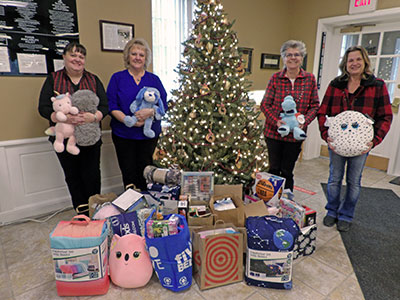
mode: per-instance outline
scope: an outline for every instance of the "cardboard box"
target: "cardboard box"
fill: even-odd
[[[242,281],[243,279],[243,234],[232,224],[215,224],[217,225],[193,229],[192,235],[193,247],[193,275],[200,289],[203,290]],[[235,233],[221,233],[220,231],[225,228],[232,228]],[[206,231],[210,233],[207,235],[199,234]]]
[[[303,227],[310,226],[316,224],[316,211],[304,205],[302,206],[305,208],[305,212],[304,223]]]
[[[214,194],[210,201],[210,208],[212,213],[215,217],[215,221],[221,220],[226,223],[231,223],[238,227],[243,227],[245,222],[244,208],[243,199],[242,193],[243,187],[242,185],[214,185]],[[214,202],[218,199],[230,196],[231,197],[236,207],[237,208],[223,211],[216,211],[214,208]]]
[[[284,187],[285,183],[285,178],[281,177],[265,172],[257,172],[255,182],[253,186],[253,196],[269,204],[268,205],[277,207],[279,204],[279,200],[283,192]]]
[[[187,221],[189,226],[209,226],[214,224],[214,216],[211,214],[210,216],[202,217],[193,217],[189,215],[187,217]],[[189,205],[189,209],[191,205],[204,205],[207,207],[209,207],[209,203],[207,201],[195,200],[190,200]]]

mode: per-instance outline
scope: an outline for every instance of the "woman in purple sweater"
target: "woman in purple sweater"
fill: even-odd
[[[161,121],[157,120],[153,122],[152,129],[155,133],[155,138],[147,138],[143,133],[144,120],[154,114],[154,109],[141,109],[134,114],[139,121],[131,128],[129,122],[125,122],[127,116],[131,116],[130,105],[135,100],[139,90],[145,87],[152,87],[157,89],[160,93],[165,110],[167,110],[167,94],[158,76],[145,70],[151,62],[151,51],[146,41],[142,39],[133,39],[126,44],[123,53],[124,62],[126,69],[113,74],[110,80],[107,90],[111,120],[112,137],[116,152],[120,169],[122,174],[123,182],[125,187],[132,184],[141,190],[146,190],[146,182],[143,176],[143,170],[148,165],[153,164],[152,156],[156,147],[159,135],[161,131]]]

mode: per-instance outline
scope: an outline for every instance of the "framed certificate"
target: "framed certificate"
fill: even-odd
[[[122,52],[127,42],[131,40],[134,36],[134,24],[120,23],[101,20],[99,22],[100,26],[101,44],[101,51],[109,51]]]

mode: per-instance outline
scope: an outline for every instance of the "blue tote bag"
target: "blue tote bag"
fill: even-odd
[[[192,282],[192,245],[190,237],[190,234],[186,220],[182,215],[174,214],[179,220],[178,234],[162,237],[150,238],[146,229],[145,232],[146,245],[154,268],[162,286],[177,293],[190,287]],[[151,220],[155,211],[154,210],[146,221],[146,223]],[[163,219],[167,219],[172,215],[165,215]]]

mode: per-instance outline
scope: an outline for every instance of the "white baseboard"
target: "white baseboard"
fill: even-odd
[[[0,225],[7,223],[48,213],[67,207],[73,207],[70,198],[64,179],[64,175],[55,153],[46,137],[41,138],[7,141],[0,142]],[[102,139],[103,143],[101,153],[101,163],[102,193],[114,192],[121,193],[123,188],[121,176],[116,157],[114,147],[112,143],[110,131],[104,131]]]

